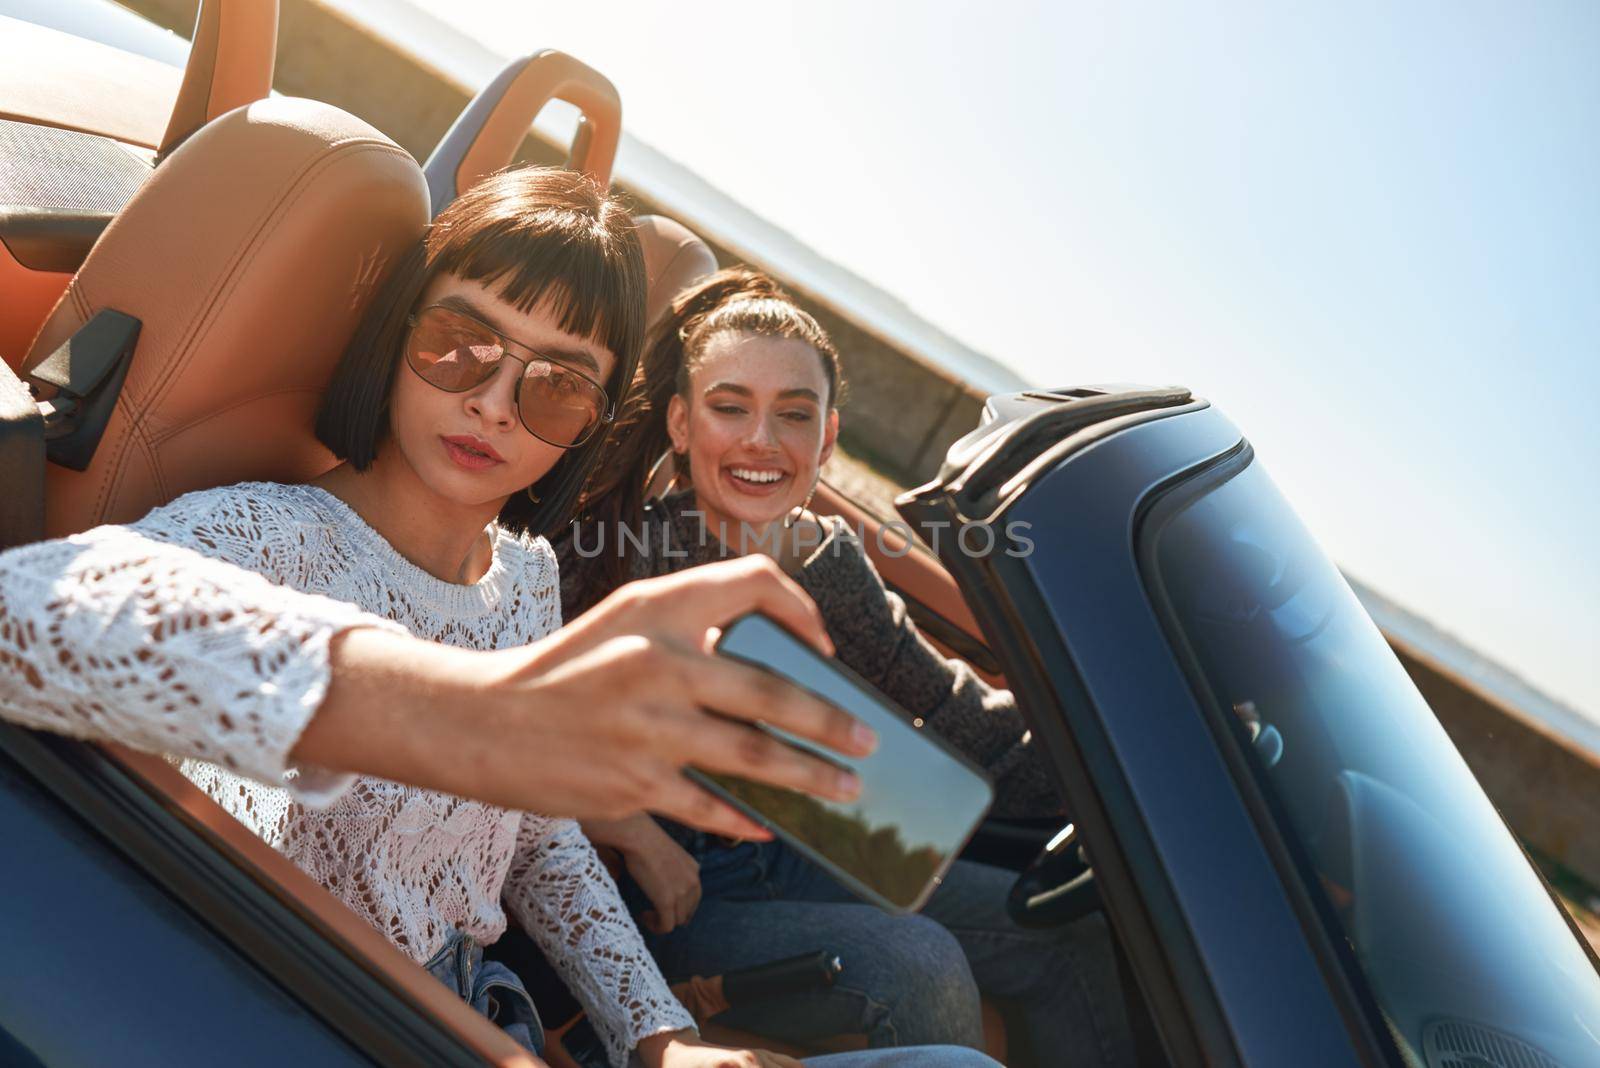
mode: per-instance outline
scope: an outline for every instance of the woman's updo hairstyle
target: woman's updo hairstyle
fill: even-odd
[[[658,360],[663,370],[670,364],[676,367],[671,379],[677,392],[687,398],[690,377],[712,339],[725,334],[746,334],[757,337],[786,338],[804,342],[820,356],[828,387],[824,408],[836,407],[842,386],[839,354],[831,339],[812,315],[805,311],[769,276],[747,268],[737,267],[716,272],[675,299],[672,312],[656,330],[644,366],[647,374]]]

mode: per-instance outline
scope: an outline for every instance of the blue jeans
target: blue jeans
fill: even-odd
[[[1052,931],[1019,928],[1006,915],[1004,903],[1015,873],[981,864],[957,861],[920,915],[895,915],[861,902],[819,868],[779,842],[726,846],[705,835],[693,835],[685,845],[701,864],[702,900],[690,923],[662,936],[645,936],[669,978],[716,974],[821,949],[839,956],[845,968],[832,987],[769,1003],[736,1007],[719,1016],[717,1022],[798,1043],[839,1033],[863,1033],[872,1048],[942,1044],[982,1048],[980,992],[1017,1005],[1039,1058],[1074,1065],[1129,1065],[1135,1058],[1110,933],[1101,913]],[[626,887],[631,906],[649,907],[632,884]]]
[[[964,1047],[942,1046],[856,1051],[806,1058],[802,1063],[808,1068],[1004,1068],[986,1055]],[[630,1068],[636,1068],[641,1063],[635,1055],[629,1062]]]
[[[484,961],[481,946],[470,936],[458,932],[423,966],[426,970],[526,1049],[538,1056],[544,1046],[544,1033],[536,1011],[523,983],[510,969],[497,961]]]
[[[536,1056],[542,1053],[545,1037],[538,1015],[521,980],[501,962],[483,959],[482,948],[470,936],[457,932],[423,967],[487,1019],[501,1027],[513,1040]],[[987,1056],[963,1047],[930,1048],[851,1052],[806,1059],[803,1063],[810,1068],[1003,1068]],[[629,1065],[639,1065],[638,1057],[630,1056]]]
[[[1004,1068],[986,1055],[964,1047],[940,1046],[856,1051],[806,1058],[802,1063],[808,1068]]]

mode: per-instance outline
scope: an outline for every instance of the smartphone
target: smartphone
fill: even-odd
[[[766,723],[757,725],[788,744],[856,773],[862,781],[861,795],[853,802],[836,802],[719,773],[689,769],[687,774],[820,865],[859,897],[893,912],[919,910],[983,819],[993,801],[993,785],[983,771],[931,731],[920,729],[913,718],[845,665],[824,656],[763,614],[751,613],[726,626],[715,648],[719,654],[770,672],[855,716],[876,731],[880,742],[872,755],[862,758],[841,756]]]

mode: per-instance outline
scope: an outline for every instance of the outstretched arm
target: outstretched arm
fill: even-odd
[[[103,527],[71,539],[35,544],[0,554],[0,715],[25,726],[209,761],[260,781],[285,785],[307,802],[332,799],[350,778],[296,765],[291,752],[326,694],[334,639],[355,626],[377,634],[400,628],[337,600],[291,591],[252,571],[132,527]]]
[[[613,819],[645,808],[716,833],[760,838],[765,832],[679,774],[689,763],[836,798],[852,797],[859,785],[824,762],[798,753],[747,724],[760,717],[840,751],[861,753],[872,745],[847,716],[746,666],[720,660],[709,651],[715,628],[751,609],[763,609],[820,645],[827,642],[813,604],[768,561],[740,561],[630,586],[560,632],[523,649],[481,653],[425,642],[353,606],[278,585],[252,570],[258,566],[290,577],[307,531],[286,526],[278,537],[206,526],[204,494],[151,514],[166,526],[112,527],[0,554],[0,715],[23,725],[211,761],[256,779],[286,785],[308,803],[330,799],[349,779],[320,769],[376,775],[519,809]],[[176,529],[201,549],[173,541]]]

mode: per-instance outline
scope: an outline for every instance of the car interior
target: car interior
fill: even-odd
[[[583,113],[567,164],[608,183],[621,131],[620,100],[605,77],[559,51],[541,51],[514,62],[468,105],[424,166],[370,125],[326,103],[272,96],[276,3],[203,2],[188,65],[179,80],[162,64],[17,20],[3,19],[8,53],[33,57],[34,69],[0,63],[0,289],[0,460],[17,492],[0,505],[0,547],[129,520],[188,491],[244,480],[306,481],[333,463],[311,432],[316,403],[337,359],[390,269],[417,241],[433,215],[475,181],[513,162],[536,115],[550,100],[564,100]],[[223,850],[294,901],[382,977],[446,1022],[491,1064],[522,1063],[516,1047],[158,757],[107,747],[168,807],[207,831]],[[963,657],[992,685],[1005,682],[957,585],[927,550],[892,528],[863,540],[886,583],[905,598],[924,633],[948,655]],[[676,293],[718,266],[712,249],[678,221],[651,215],[639,220],[649,279],[649,317],[658,319]],[[989,820],[964,855],[1021,871],[1057,833],[1058,823]],[[814,506],[875,535],[885,520],[824,482]],[[1029,1053],[1007,1042],[1005,1005],[984,1006],[991,1054],[1025,1064]],[[721,1031],[711,1021],[704,1032],[712,1040],[782,1049],[764,1038]],[[860,1046],[860,1036],[843,1036],[818,1048]],[[571,1063],[556,1043],[546,1056],[552,1064]],[[558,1038],[575,1020],[545,1020]]]

